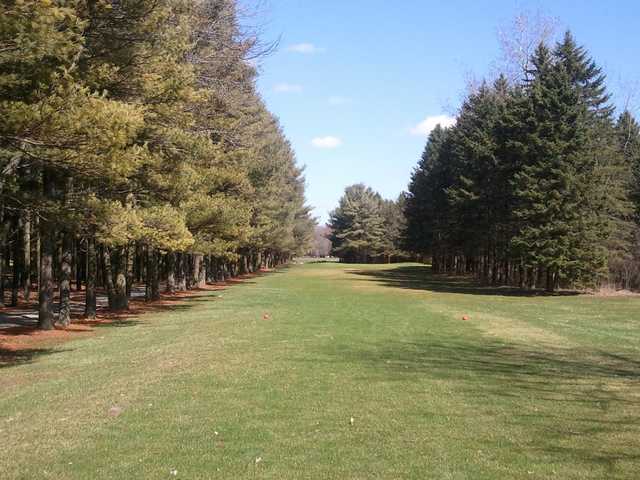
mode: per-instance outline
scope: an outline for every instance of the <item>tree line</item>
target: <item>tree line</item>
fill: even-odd
[[[147,300],[159,299],[161,285],[170,293],[279,264],[308,248],[315,224],[305,203],[303,174],[276,118],[269,113],[255,89],[255,59],[269,50],[251,30],[242,25],[236,0],[98,0],[62,1],[9,0],[0,6],[0,185],[0,302],[16,305],[21,297],[27,302],[38,288],[39,329],[70,323],[70,293],[73,287],[86,289],[85,315],[96,317],[96,289],[105,289],[111,310],[127,309],[134,282],[145,283]],[[54,292],[59,291],[59,315],[54,315]]]
[[[616,117],[606,86],[605,75],[585,49],[568,33],[553,48],[541,42],[515,83],[501,76],[492,84],[484,83],[464,101],[453,127],[433,129],[420,161],[413,172],[406,201],[405,245],[408,250],[431,258],[434,272],[473,274],[486,283],[545,289],[595,287],[607,282],[623,288],[640,287],[640,126],[627,110]]]
[[[569,32],[552,47],[542,41],[530,58],[519,59],[520,75],[499,75],[494,83],[483,82],[466,97],[457,115],[454,127],[436,127],[431,133],[422,156],[411,177],[408,189],[396,202],[385,201],[370,188],[360,184],[348,187],[330,218],[332,252],[346,262],[361,262],[421,258],[431,262],[435,273],[472,274],[485,283],[554,290],[561,288],[596,288],[605,284],[625,289],[640,289],[640,126],[628,110],[616,116],[603,71]]]

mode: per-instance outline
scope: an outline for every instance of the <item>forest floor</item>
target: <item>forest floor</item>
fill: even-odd
[[[203,291],[147,313],[93,326],[93,332],[59,344],[29,349],[22,356],[0,364],[0,477],[4,479],[243,478],[288,479],[441,479],[565,479],[640,478],[640,299],[636,296],[526,295],[512,289],[484,288],[466,279],[432,275],[428,267],[414,264],[361,266],[311,262],[248,279],[229,288]]]

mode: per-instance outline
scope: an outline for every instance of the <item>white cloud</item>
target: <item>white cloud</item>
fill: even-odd
[[[290,45],[287,49],[287,51],[292,52],[304,54],[312,54],[321,53],[326,51],[326,49],[318,47],[313,44],[309,43],[300,43],[298,44]]]
[[[274,86],[274,91],[278,93],[300,93],[303,91],[303,87],[301,85],[295,84],[283,83],[279,83]]]
[[[451,116],[445,115],[438,115],[436,116],[429,116],[424,120],[414,127],[410,128],[410,134],[418,136],[428,136],[435,127],[439,124],[443,127],[449,127],[454,125],[456,121],[456,118]]]
[[[328,103],[333,106],[338,106],[350,103],[351,99],[345,97],[339,96],[332,96],[328,98]]]
[[[312,145],[317,148],[330,149],[336,148],[342,145],[343,142],[340,138],[332,136],[326,136],[324,137],[317,137],[312,140]]]

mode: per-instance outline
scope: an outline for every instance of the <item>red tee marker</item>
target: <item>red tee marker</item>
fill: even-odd
[[[462,318],[463,321],[468,321],[469,319],[470,318],[466,315],[465,314]]]

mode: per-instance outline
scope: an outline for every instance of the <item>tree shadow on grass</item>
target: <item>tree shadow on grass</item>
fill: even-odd
[[[15,366],[35,361],[38,357],[64,351],[58,348],[49,348],[52,342],[57,344],[76,338],[76,334],[91,333],[94,329],[123,328],[154,324],[147,315],[168,312],[188,312],[198,305],[210,302],[221,297],[215,293],[223,291],[232,286],[251,285],[256,283],[252,278],[278,272],[274,270],[243,276],[214,284],[209,284],[204,288],[171,295],[164,294],[160,300],[148,303],[139,298],[131,298],[129,310],[112,312],[103,307],[98,308],[98,318],[94,320],[83,319],[83,308],[76,308],[72,315],[72,323],[70,329],[63,331],[59,330],[41,331],[37,330],[37,305],[33,304],[14,311],[0,312],[0,368]]]
[[[629,353],[607,352],[595,349],[538,347],[520,344],[507,344],[483,338],[481,342],[451,337],[425,338],[418,341],[388,341],[383,343],[327,346],[322,353],[329,363],[366,366],[363,381],[368,383],[396,381],[402,383],[442,381],[449,385],[448,394],[464,397],[465,412],[474,411],[488,416],[498,425],[505,424],[524,434],[518,444],[534,455],[567,465],[577,460],[593,465],[613,475],[640,462],[640,358]],[[497,449],[505,448],[505,444],[498,434],[485,439]]]
[[[146,303],[139,299],[132,299],[129,310],[119,311],[109,311],[103,307],[98,308],[98,319],[84,319],[82,314],[76,313],[72,315],[72,322],[68,329],[37,330],[37,321],[23,322],[18,322],[15,318],[11,318],[11,322],[0,323],[0,368],[6,368],[34,362],[40,357],[66,351],[56,346],[69,341],[80,338],[97,330],[129,328],[141,325],[153,325],[153,315],[168,312],[187,312],[193,309],[197,304],[209,302],[216,299],[216,291],[224,290],[227,286],[222,286],[214,291],[210,289],[203,289],[202,293],[191,293],[187,296],[164,296],[161,301]]]
[[[503,286],[499,287],[484,285],[469,276],[459,276],[433,273],[431,266],[425,265],[413,265],[409,266],[393,267],[382,270],[349,270],[348,273],[360,276],[384,286],[406,289],[431,291],[436,292],[494,296],[520,296],[524,297],[545,296],[574,296],[580,293],[575,291],[561,291],[550,293],[540,289],[532,290],[525,290],[514,287]]]
[[[0,369],[31,363],[39,357],[63,352],[69,350],[64,350],[52,348],[37,348],[15,349],[10,348],[0,345]]]

